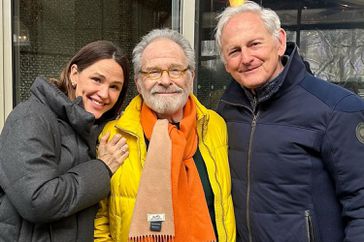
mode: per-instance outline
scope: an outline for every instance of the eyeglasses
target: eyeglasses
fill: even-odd
[[[164,72],[168,72],[167,73],[170,79],[175,80],[181,78],[184,74],[189,68],[189,67],[186,68],[182,70],[176,69],[161,70],[163,69],[157,69],[149,71],[140,71],[141,75],[142,74],[149,79],[153,80],[157,80],[161,78]]]

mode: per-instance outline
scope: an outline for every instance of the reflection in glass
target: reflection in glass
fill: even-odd
[[[364,29],[354,29],[350,30],[320,30],[302,31],[301,52],[309,63],[314,74],[325,80],[328,80],[343,86],[352,91],[359,94],[359,89],[364,89]]]
[[[204,40],[206,41],[201,41],[201,56],[214,56],[218,55],[218,52],[217,47],[215,41],[216,40]]]
[[[152,29],[159,27],[171,27],[172,18],[171,13],[172,5],[179,6],[179,0],[166,1],[160,0],[96,0],[92,1],[80,0],[55,0],[51,1],[37,0],[13,0],[13,39],[14,69],[15,105],[29,97],[29,89],[37,75],[58,78],[60,71],[68,60],[79,48],[92,41],[103,39],[111,41],[125,49],[130,56],[134,45],[140,41],[140,37]],[[136,89],[131,86],[127,101],[136,94]],[[179,26],[176,19],[174,19],[174,25]]]

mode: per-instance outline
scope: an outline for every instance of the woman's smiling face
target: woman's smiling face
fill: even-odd
[[[77,65],[71,65],[70,79],[75,89],[75,97],[81,96],[85,110],[91,113],[98,119],[106,112],[110,110],[114,106],[118,99],[122,89],[124,81],[124,74],[120,65],[113,59],[103,59],[98,61],[81,71],[78,71]]]

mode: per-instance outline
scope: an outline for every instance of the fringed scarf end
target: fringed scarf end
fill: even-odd
[[[170,235],[144,235],[142,236],[137,236],[129,237],[129,242],[174,242],[174,236]],[[216,241],[211,241],[214,242]]]

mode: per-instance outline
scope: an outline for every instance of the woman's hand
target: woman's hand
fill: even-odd
[[[115,173],[116,171],[119,167],[124,161],[127,157],[129,153],[128,150],[128,146],[126,142],[126,139],[124,138],[119,134],[114,135],[112,139],[108,141],[110,134],[111,133],[107,133],[100,139],[100,143],[98,149],[98,153],[97,158],[101,160],[108,166],[112,173]]]

